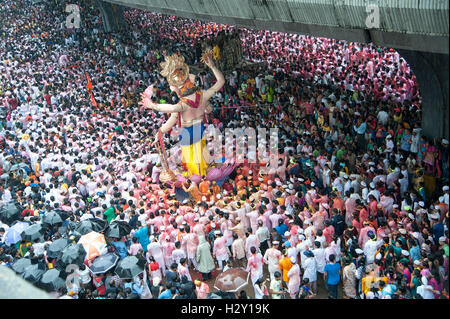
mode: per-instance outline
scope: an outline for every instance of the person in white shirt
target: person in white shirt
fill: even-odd
[[[418,286],[417,289],[417,294],[419,294],[424,299],[434,299],[434,293],[436,292],[431,285],[428,284],[428,279],[424,276],[423,275],[421,279],[422,285]]]
[[[364,251],[364,255],[366,256],[366,265],[372,264],[373,263],[375,258],[375,254],[379,247],[383,244],[383,240],[382,239],[378,240],[376,236],[372,231],[368,231],[367,235],[370,239],[365,243],[363,251]]]
[[[179,264],[181,259],[187,257],[186,254],[182,248],[181,250],[181,244],[180,242],[176,242],[175,245],[176,250],[173,250],[172,254],[172,258],[173,262]]]
[[[308,279],[310,287],[313,293],[316,294],[317,292],[317,266],[314,253],[310,250],[306,250],[303,254],[302,258],[305,258],[304,268],[303,279]]]
[[[326,264],[325,251],[320,242],[316,240],[314,243],[314,247],[315,247],[312,251],[314,255],[314,258],[316,262],[317,268],[317,272],[323,276],[324,272],[324,269]]]

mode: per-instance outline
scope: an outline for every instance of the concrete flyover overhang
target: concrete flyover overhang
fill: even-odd
[[[310,35],[362,43],[373,43],[379,46],[416,51],[445,54],[449,54],[449,0],[406,0],[402,1],[386,0],[103,0],[110,3],[172,15],[204,21],[209,21],[249,28]]]

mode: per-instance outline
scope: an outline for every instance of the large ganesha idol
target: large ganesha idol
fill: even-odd
[[[221,89],[224,84],[224,76],[213,63],[212,50],[207,50],[202,56],[202,60],[212,71],[217,81],[213,86],[206,90],[202,90],[194,85],[195,75],[189,73],[189,67],[184,61],[184,57],[176,54],[165,57],[165,61],[161,63],[162,69],[161,73],[167,80],[172,91],[176,92],[181,101],[176,104],[156,104],[151,100],[152,88],[150,87],[141,95],[142,99],[140,104],[147,108],[157,111],[171,114],[168,120],[158,130],[154,143],[160,151],[161,160],[164,171],[159,179],[164,182],[174,182],[176,187],[188,178],[197,183],[201,181],[201,176],[206,176],[206,180],[219,180],[229,175],[235,167],[233,163],[224,160],[223,162],[210,167],[208,164],[209,156],[206,150],[205,125],[206,114],[211,112],[209,101],[214,94]],[[182,166],[175,172],[169,169],[162,135],[170,131],[177,123],[180,129],[179,137],[181,148],[181,158]]]

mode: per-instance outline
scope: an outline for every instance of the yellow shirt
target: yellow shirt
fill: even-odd
[[[283,274],[283,281],[285,282],[289,282],[289,279],[287,275],[289,271],[292,267],[293,266],[291,262],[289,257],[285,256],[287,257],[285,257],[279,261],[279,267]]]

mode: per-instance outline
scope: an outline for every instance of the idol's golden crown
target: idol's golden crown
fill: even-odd
[[[160,73],[166,78],[169,84],[178,87],[182,86],[189,77],[189,66],[184,62],[185,60],[182,55],[173,54],[173,55],[165,57],[165,61],[160,64],[162,69]]]

